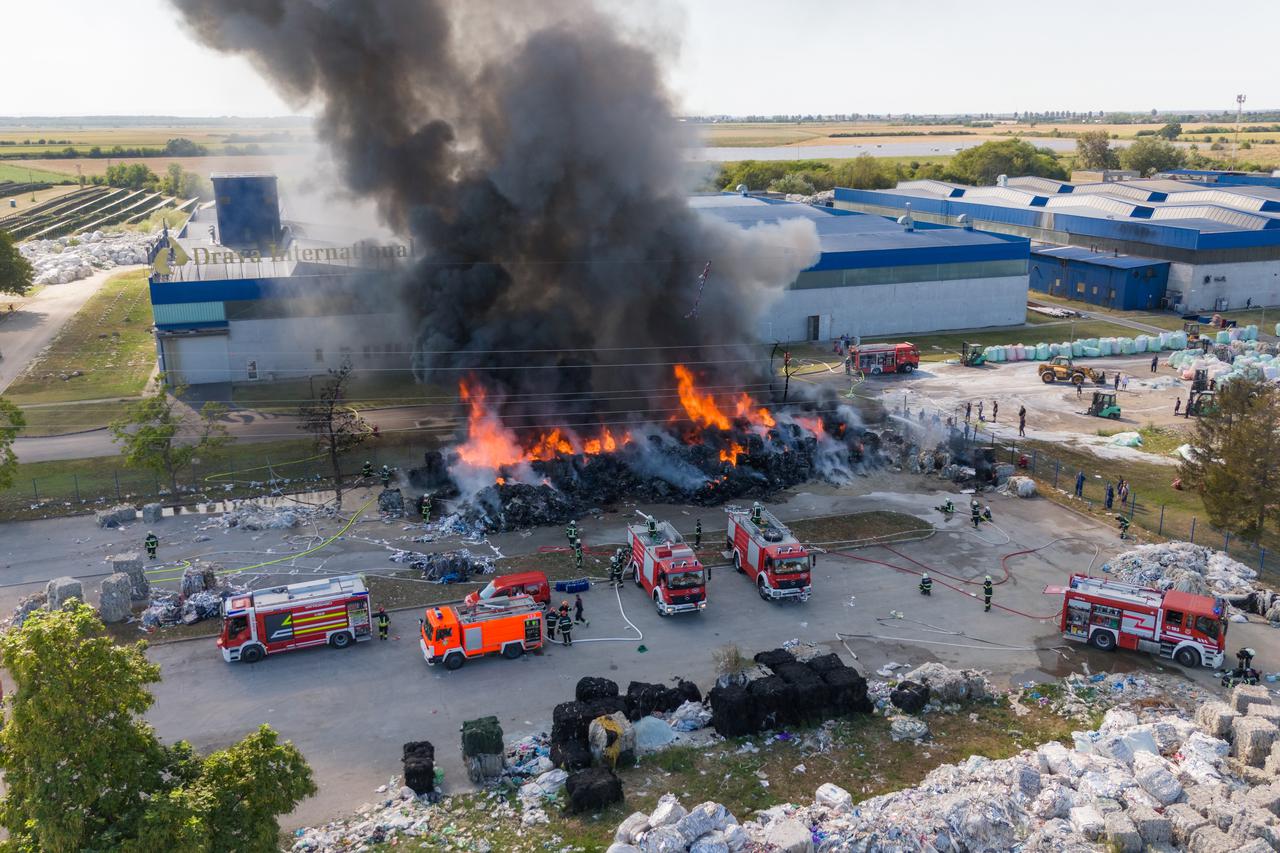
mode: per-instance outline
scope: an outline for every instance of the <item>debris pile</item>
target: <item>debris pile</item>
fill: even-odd
[[[247,502],[223,513],[219,523],[225,528],[235,528],[252,531],[293,529],[320,511],[317,509],[301,505],[272,507],[264,506],[255,502]]]
[[[1258,573],[1224,553],[1186,542],[1170,542],[1141,545],[1119,555],[1101,568],[1104,573],[1111,573],[1128,582],[1161,589],[1173,589],[1196,594],[1231,597],[1246,596],[1253,592]]]
[[[493,573],[495,569],[494,557],[475,554],[468,549],[463,548],[445,552],[423,553],[396,549],[389,558],[391,562],[407,564],[416,571],[421,572],[423,579],[436,583],[463,583],[468,581],[472,575]]]
[[[1045,851],[1109,849],[1272,850],[1280,836],[1280,732],[1270,718],[1277,712],[1265,688],[1239,687],[1229,703],[1204,703],[1192,721],[1183,713],[1143,706],[1109,710],[1098,730],[1077,733],[1075,750],[1054,741],[999,761],[974,755],[962,763],[936,767],[918,786],[854,803],[850,793],[828,782],[819,787],[811,805],[779,804],[741,824],[714,802],[698,808],[724,817],[715,831],[734,833],[710,849],[849,850],[1004,850]],[[699,840],[690,833],[665,832],[667,805],[658,821],[637,812],[618,828],[616,853],[631,853],[632,849],[689,851]]]
[[[752,679],[723,679],[709,694],[713,727],[723,737],[743,736],[783,725],[793,725],[872,711],[872,705],[867,696],[867,682],[857,671],[846,665],[834,654],[812,657],[801,664],[788,650],[780,648],[757,654],[754,659],[772,674]]]
[[[673,853],[680,851],[739,851],[747,845],[748,839],[737,819],[722,805],[711,802],[703,803],[687,811],[673,794],[665,794],[650,813],[635,812],[622,822],[615,834],[615,845],[609,849],[615,853],[633,853],[640,850]],[[767,849],[795,849],[806,850],[811,848],[771,847]],[[808,842],[807,829],[800,827],[806,833],[804,839]]]
[[[123,265],[147,264],[148,248],[155,238],[152,234],[125,233],[108,235],[99,230],[91,233],[45,240],[32,240],[19,245],[19,251],[33,266],[33,283],[37,285],[61,284],[89,277],[98,269],[108,270]]]
[[[991,685],[983,673],[972,669],[956,670],[936,662],[929,662],[907,673],[904,677],[905,681],[915,682],[927,687],[928,693],[943,703],[953,703],[979,700],[989,697],[993,691]]]
[[[95,516],[98,526],[102,528],[114,528],[134,522],[137,517],[137,511],[132,505],[121,504],[108,509],[96,511]]]
[[[20,599],[16,607],[10,624],[13,629],[19,629],[29,614],[40,609],[45,609],[48,599],[44,591],[38,591]]]

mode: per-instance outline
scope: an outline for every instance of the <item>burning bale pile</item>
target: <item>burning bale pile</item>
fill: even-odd
[[[747,735],[784,725],[801,725],[831,718],[871,712],[873,707],[867,696],[867,682],[857,671],[846,665],[834,654],[815,656],[801,663],[785,648],[757,654],[754,659],[772,674],[753,679],[745,675],[737,678],[724,678],[709,694],[713,725],[718,733],[726,737]]]

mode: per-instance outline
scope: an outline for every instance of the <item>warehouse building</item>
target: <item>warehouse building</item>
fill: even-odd
[[[996,187],[970,187],[938,181],[906,181],[893,190],[835,190],[836,208],[887,215],[909,213],[918,221],[951,224],[963,222],[981,230],[1022,236],[1047,245],[1082,247],[1097,256],[1126,256],[1168,263],[1167,285],[1162,306],[1183,312],[1237,309],[1250,305],[1280,305],[1280,180],[1271,177],[1184,171],[1157,178],[1076,184],[1035,177],[1011,178]],[[1146,293],[1134,297],[1145,305]],[[1031,288],[1044,288],[1034,279]]]
[[[1032,249],[1029,270],[1029,289],[1033,291],[1079,300],[1107,308],[1126,310],[1156,310],[1164,303],[1170,263],[1126,255],[1097,253],[1081,247],[1066,246],[1061,247],[1037,247]]]
[[[756,196],[720,194],[694,197],[690,204],[701,213],[747,227],[799,217],[813,221],[820,240],[821,259],[790,284],[762,322],[757,334],[764,341],[826,340],[845,334],[866,337],[920,334],[944,330],[1021,324],[1025,322],[1029,241],[1023,238],[919,222],[900,224],[895,219]]]
[[[412,257],[412,246],[343,242],[342,233],[317,225],[282,221],[275,176],[255,174],[213,175],[215,202],[201,207],[180,233],[160,242],[154,251],[150,291],[159,364],[171,385],[294,379],[323,374],[349,360],[361,372],[385,372],[408,369],[414,332],[393,302],[369,296],[386,285],[387,270]]]

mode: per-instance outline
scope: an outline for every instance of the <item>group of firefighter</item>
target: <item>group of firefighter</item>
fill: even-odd
[[[970,504],[971,520],[974,528],[978,529],[982,521],[993,522],[993,516],[989,505],[980,505],[976,498],[972,498]],[[942,505],[937,506],[936,509],[941,512],[949,519],[956,511],[955,503],[948,497]]]
[[[983,586],[984,612],[989,612],[991,609],[994,583],[991,576],[989,574],[984,577]],[[927,596],[931,596],[933,581],[928,573],[924,571],[921,575],[918,587],[921,595]]]

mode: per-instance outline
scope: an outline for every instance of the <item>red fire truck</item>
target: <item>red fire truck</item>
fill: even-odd
[[[1120,648],[1141,651],[1172,659],[1186,667],[1221,667],[1224,657],[1227,630],[1226,607],[1222,599],[1171,590],[1161,591],[1118,581],[1074,574],[1068,588],[1048,587],[1045,592],[1062,592],[1064,599],[1060,626],[1065,638],[1089,644],[1104,651]]]
[[[850,356],[853,360],[853,367],[864,374],[877,375],[888,373],[909,373],[919,367],[920,355],[918,347],[909,341],[895,344],[865,344],[850,347]]]
[[[269,654],[327,644],[337,648],[345,648],[354,643],[372,638],[369,594],[362,579],[355,575],[346,575],[226,596],[222,603],[222,631],[216,642],[227,662],[241,661],[255,663]]]
[[[816,559],[775,516],[756,503],[751,510],[732,510],[728,512],[727,549],[732,552],[733,563],[738,572],[745,574],[754,582],[761,598],[767,600],[792,599],[807,601],[811,593],[811,572]]]
[[[631,564],[636,585],[641,587],[650,595],[659,614],[664,616],[684,612],[699,612],[706,608],[705,572],[702,565],[692,549],[669,522],[659,522],[646,515],[646,524],[628,525],[628,537],[631,548]]]

